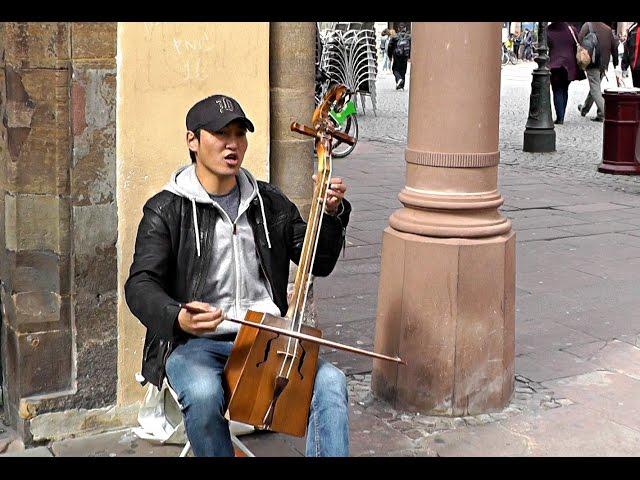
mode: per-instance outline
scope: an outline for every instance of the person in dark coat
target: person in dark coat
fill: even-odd
[[[576,46],[578,31],[566,22],[551,22],[548,27],[547,32],[549,51],[549,60],[548,67],[551,72],[551,85],[556,116],[555,124],[563,124],[566,109],[568,101],[568,94],[569,84],[575,80],[581,80],[586,78],[584,71],[580,70],[577,64],[576,57],[577,46]]]
[[[522,42],[522,34],[519,30],[514,37],[513,42],[513,47],[514,55],[515,53],[517,59],[521,59],[520,52],[520,46]]]
[[[407,68],[407,64],[410,58],[411,40],[411,36],[406,33],[406,27],[401,27],[398,34],[396,36],[392,36],[388,43],[387,50],[388,57],[393,60],[392,69],[396,82],[396,89],[403,89],[405,85],[405,79]],[[405,48],[395,48],[399,45],[405,45]]]
[[[640,22],[636,22],[628,29],[625,43],[624,44],[624,51],[621,63],[621,69],[624,73],[630,67],[633,85],[633,86],[640,88]]]
[[[589,82],[590,90],[583,104],[579,105],[578,108],[582,116],[586,116],[595,101],[597,108],[597,115],[590,120],[599,122],[603,122],[605,105],[601,89],[601,82],[608,68],[610,62],[613,62],[614,67],[618,67],[618,49],[619,41],[610,26],[602,22],[586,22],[582,27],[578,36],[578,41],[582,44],[586,34],[589,33],[591,28],[596,35],[598,40],[598,48],[599,57],[596,63],[593,63],[587,67],[586,74]],[[622,81],[616,75],[618,82]]]

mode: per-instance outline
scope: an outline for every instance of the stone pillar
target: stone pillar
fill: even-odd
[[[372,388],[375,395],[392,403],[396,408],[436,415],[463,415],[494,411],[505,406],[511,398],[514,382],[515,237],[509,220],[501,216],[497,209],[504,201],[497,189],[500,79],[500,63],[494,49],[486,46],[500,44],[501,23],[460,23],[460,35],[451,36],[448,23],[413,23],[408,142],[406,152],[406,186],[398,196],[404,207],[393,213],[383,235],[382,254],[375,341],[375,351],[400,355],[408,364],[404,366],[374,360]]]
[[[315,68],[316,28],[314,22],[270,22],[269,64],[271,133],[270,146],[270,181],[281,189],[299,208],[304,218],[308,216],[313,188],[311,179],[314,169],[313,139],[290,131],[290,125],[292,121],[309,125],[314,110]]]
[[[72,50],[71,105],[71,130],[73,145],[71,164],[71,202],[73,218],[72,234],[73,298],[72,308],[75,320],[77,385],[78,391],[71,405],[83,408],[102,407],[116,403],[118,334],[117,327],[117,261],[116,150],[116,44],[117,24],[113,22],[71,23]]]
[[[6,142],[2,160],[2,190],[5,231],[1,253],[3,322],[2,326],[5,404],[8,419],[24,435],[24,422],[31,414],[23,401],[27,397],[71,393],[75,386],[71,305],[70,237],[71,213],[69,172],[71,148],[69,99],[71,45],[69,25],[64,23],[6,23],[4,27],[4,56],[2,104],[3,136]]]
[[[115,402],[117,344],[116,315],[117,270],[115,244],[117,233],[115,196],[115,24],[53,23],[2,23],[0,46],[5,62],[0,69],[2,119],[0,151],[0,216],[3,220],[0,250],[2,289],[2,360],[4,368],[5,406],[10,422],[17,426],[24,439],[29,440],[29,422],[42,413],[77,408],[101,407]]]
[[[315,86],[315,59],[316,39],[316,27],[314,22],[270,22],[269,58],[270,62],[270,114],[271,118],[270,161],[270,182],[277,186],[297,205],[304,219],[308,218],[313,187],[311,176],[314,172],[314,139],[290,131],[290,123],[294,121],[309,125],[315,106],[314,96]],[[305,323],[316,326],[317,316],[313,294],[313,285],[310,286],[305,311]],[[289,276],[288,293],[292,293],[295,274],[295,265],[291,263]]]

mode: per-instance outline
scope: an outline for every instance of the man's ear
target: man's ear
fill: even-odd
[[[192,131],[187,131],[186,138],[187,143],[188,147],[192,152],[196,153],[198,150],[199,145],[199,141],[198,139]]]

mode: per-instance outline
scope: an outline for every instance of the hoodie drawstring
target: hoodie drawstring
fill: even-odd
[[[269,233],[266,218],[263,202],[260,194],[256,184],[256,190],[259,201],[261,208],[262,218],[268,246],[269,249],[271,249],[271,246]]]
[[[200,257],[200,247],[199,232],[197,216],[196,209],[196,205],[195,198],[191,198],[193,215],[194,221],[194,226],[196,242],[197,252],[198,257]]]

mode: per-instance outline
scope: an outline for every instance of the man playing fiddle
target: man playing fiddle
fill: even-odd
[[[146,380],[160,388],[165,376],[178,397],[183,413],[187,435],[195,456],[234,456],[229,432],[222,377],[239,325],[223,318],[244,318],[247,309],[282,316],[287,312],[287,286],[290,261],[299,262],[306,225],[295,205],[275,186],[255,179],[242,165],[248,145],[247,131],[254,132],[254,126],[235,99],[222,95],[214,95],[197,102],[186,116],[186,139],[192,163],[177,170],[161,191],[146,202],[137,234],[134,257],[125,287],[126,301],[132,312],[147,328],[143,356],[142,373]],[[347,387],[345,375],[330,363],[319,359],[308,421],[306,444],[306,456],[347,456],[349,451]],[[325,277],[334,269],[343,243],[351,207],[344,197],[347,185],[339,178],[331,178],[312,274]],[[191,313],[184,305],[207,311],[203,313]]]

